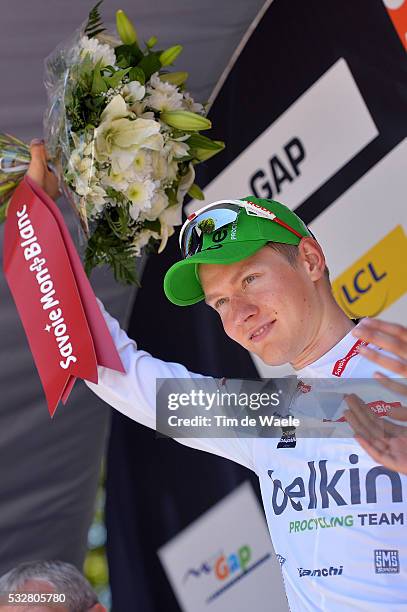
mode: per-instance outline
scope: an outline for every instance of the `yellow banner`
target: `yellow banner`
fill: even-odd
[[[402,226],[398,225],[380,241],[337,278],[332,282],[333,292],[336,300],[349,317],[356,318],[367,316],[373,317],[378,315],[407,292],[407,239]]]

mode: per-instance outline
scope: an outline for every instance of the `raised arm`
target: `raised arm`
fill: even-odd
[[[179,364],[165,362],[155,358],[145,351],[138,349],[136,342],[130,339],[115,319],[108,314],[100,301],[99,304],[126,371],[126,375],[103,367],[98,367],[98,385],[85,381],[89,388],[105,401],[123,414],[136,421],[151,428],[156,427],[156,382],[158,378],[198,379],[209,378],[202,375],[189,372],[185,367]],[[179,438],[179,442],[197,449],[207,451],[232,460],[253,470],[252,445],[250,440],[236,438]],[[54,199],[58,196],[58,181],[48,168],[46,152],[42,141],[33,141],[31,148],[32,159],[27,174]]]
[[[107,312],[102,303],[98,300],[102,312],[127,374],[98,366],[98,374],[99,380],[98,385],[85,381],[89,388],[106,402],[125,415],[138,422],[151,428],[155,428],[156,424],[155,408],[156,404],[156,379],[161,378],[195,378],[199,379],[206,378],[202,375],[190,372],[183,366],[177,363],[165,362],[152,356],[148,352],[138,349],[136,342],[128,337],[117,321]]]
[[[156,379],[189,379],[198,381],[204,379],[213,381],[214,390],[217,385],[216,381],[210,377],[188,371],[183,365],[177,363],[165,362],[152,356],[148,352],[138,349],[136,342],[128,337],[125,331],[121,329],[119,323],[107,311],[99,300],[97,300],[101,309],[125,369],[126,374],[103,367],[98,366],[98,385],[85,381],[88,387],[102,399],[123,414],[136,421],[151,428],[156,428]],[[197,449],[209,452],[234,461],[253,470],[252,440],[236,437],[226,438],[177,438],[178,442]]]

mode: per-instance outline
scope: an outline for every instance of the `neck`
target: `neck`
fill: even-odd
[[[333,300],[327,307],[314,333],[301,353],[291,364],[296,371],[316,361],[330,350],[353,329],[354,324],[337,305]]]

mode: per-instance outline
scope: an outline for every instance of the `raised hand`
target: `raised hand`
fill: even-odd
[[[364,319],[352,332],[353,335],[379,347],[393,354],[392,357],[367,347],[361,347],[358,352],[364,357],[384,368],[393,372],[401,377],[407,378],[407,327],[395,323],[391,323],[375,319]],[[376,372],[374,375],[381,383],[385,387],[402,395],[407,396],[407,386],[404,381],[397,381],[380,372]]]
[[[393,423],[382,417],[378,417],[358,396],[352,394],[345,398],[349,408],[344,414],[355,433],[355,437],[363,448],[375,461],[391,470],[407,474],[407,427]],[[407,420],[407,408],[403,405],[401,408],[405,415],[403,420]],[[387,414],[393,418],[395,416],[392,412]]]
[[[345,412],[345,416],[355,433],[355,437],[363,448],[374,460],[390,469],[407,474],[407,426],[391,422],[384,418],[379,418],[357,395],[349,395],[346,399],[349,409]],[[407,328],[401,325],[374,319],[366,319],[353,330],[353,335],[392,353],[392,357],[367,347],[360,348],[360,354],[374,363],[403,377],[407,377]],[[407,385],[405,381],[391,378],[381,372],[377,372],[373,375],[385,387],[403,398],[407,396]],[[407,406],[400,405],[394,407],[386,414],[393,419],[403,422],[407,421]]]
[[[30,145],[31,159],[27,173],[28,176],[32,179],[54,200],[60,195],[57,178],[49,169],[47,163],[47,155],[44,142],[40,140],[33,140]]]

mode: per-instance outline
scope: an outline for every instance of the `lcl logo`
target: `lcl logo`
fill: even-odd
[[[339,275],[332,284],[335,297],[339,304],[346,313],[353,318],[359,318],[363,316],[376,316],[402,297],[407,291],[407,276],[405,270],[405,263],[407,259],[407,237],[402,226],[398,225],[373,246]]]
[[[342,292],[345,299],[348,304],[352,304],[358,300],[360,296],[366,293],[373,288],[374,283],[377,283],[383,280],[387,275],[387,271],[378,272],[377,264],[373,262],[368,262],[366,267],[364,267],[357,271],[353,277],[351,286],[343,285],[341,287]]]

